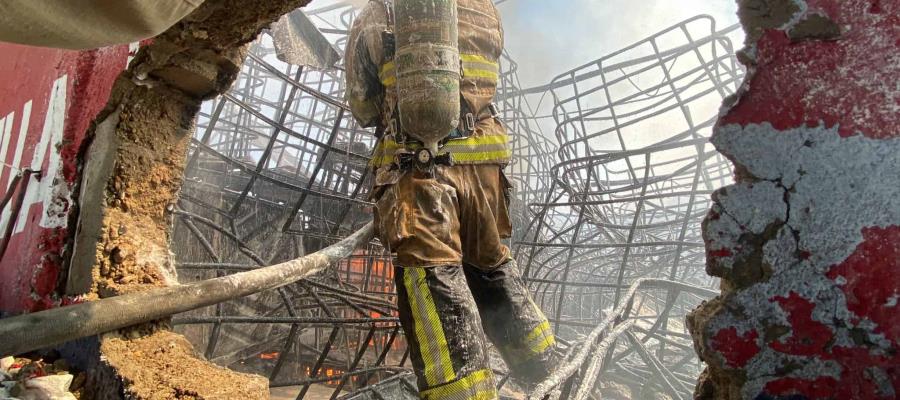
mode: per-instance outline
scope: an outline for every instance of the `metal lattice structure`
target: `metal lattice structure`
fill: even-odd
[[[730,163],[707,142],[722,99],[735,92],[744,77],[727,34],[736,27],[717,32],[713,18],[702,16],[684,22],[612,54],[558,76],[544,88],[552,93],[558,163],[552,167],[551,187],[542,201],[528,204],[534,221],[514,251],[539,305],[547,312],[559,337],[577,342],[624,303],[629,286],[640,278],[662,279],[713,289],[716,283],[705,274],[705,253],[699,224],[710,206],[710,193],[731,181]],[[664,288],[641,292],[633,311],[636,323],[627,330],[630,344],[618,342],[628,356],[620,354],[603,366],[606,380],[616,380],[644,390],[652,385],[674,397],[688,397],[700,371],[683,318],[704,298],[694,292],[678,296],[678,292]],[[635,357],[637,346],[647,350]]]
[[[237,82],[228,93],[202,106],[180,198],[176,211],[174,247],[181,281],[203,279],[280,262],[319,250],[348,235],[370,219],[366,213],[369,171],[367,164],[375,139],[372,133],[357,127],[343,101],[343,77],[340,69],[316,69],[286,64],[278,60],[270,37],[264,35],[253,46]],[[374,243],[322,276],[174,318],[174,322],[211,361],[233,369],[267,375],[273,388],[287,387],[291,397],[332,398],[404,371],[405,349],[394,306],[391,261]]]
[[[545,87],[521,90],[514,60],[504,53],[497,104],[510,135],[515,159],[505,172],[518,188],[512,209],[516,231],[513,247],[522,271],[569,353],[567,364],[580,371],[566,388],[552,384],[548,388],[590,393],[601,386],[585,375],[595,357],[610,379],[627,384],[646,380],[653,391],[684,397],[699,371],[682,320],[687,311],[714,292],[704,273],[699,221],[708,208],[709,193],[730,179],[729,164],[706,143],[718,103],[737,88],[742,76],[725,31],[718,31],[710,18],[698,17],[607,57],[559,76]],[[200,112],[180,200],[175,207],[173,248],[182,282],[205,279],[280,262],[313,252],[346,237],[370,219],[367,197],[371,172],[366,166],[376,137],[355,124],[344,101],[342,67],[321,69],[288,65],[278,59],[270,37],[263,35],[253,46],[235,85],[227,94],[205,103]],[[174,322],[213,363],[270,377],[273,390],[293,398],[380,398],[393,391],[410,391],[409,362],[396,314],[391,259],[375,241],[326,274],[273,290],[175,317]],[[356,11],[349,5],[340,3],[307,14],[337,48],[342,48]],[[555,139],[535,116],[532,95],[551,94]],[[661,282],[628,291],[640,277],[682,282],[669,284]],[[578,349],[586,346],[594,356],[578,361]],[[602,355],[594,349],[609,340]]]

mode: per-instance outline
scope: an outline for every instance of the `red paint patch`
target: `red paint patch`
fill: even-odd
[[[839,133],[845,137],[860,133],[874,139],[900,137],[896,108],[900,103],[892,84],[900,73],[896,56],[900,51],[900,1],[881,2],[875,9],[880,13],[873,13],[873,0],[809,0],[811,11],[824,13],[848,31],[837,41],[810,40],[793,43],[782,30],[768,30],[757,44],[757,67],[750,80],[750,91],[742,95],[738,103],[719,123],[744,125],[770,122],[775,129],[783,130],[805,126],[818,126],[823,123],[828,127],[839,125]]]
[[[53,185],[68,185],[70,190],[77,177],[79,165],[78,157],[88,128],[95,116],[105,105],[114,80],[124,68],[129,46],[117,46],[81,52],[32,47],[0,43],[0,92],[9,95],[0,97],[0,117],[13,113],[15,125],[7,154],[0,156],[10,162],[13,158],[14,142],[23,149],[18,167],[32,165],[35,149],[43,132],[54,82],[63,75],[67,76],[65,120],[62,136],[62,146],[49,148],[51,152],[59,152],[62,172]],[[7,313],[34,311],[56,306],[59,302],[56,290],[62,273],[61,258],[68,232],[65,228],[51,229],[38,226],[44,211],[41,202],[24,209],[20,222],[24,224],[24,229],[10,238],[8,251],[0,262],[0,311]],[[0,167],[0,183],[5,184],[11,177],[11,168]],[[25,105],[30,101],[32,106],[28,125],[22,127]],[[53,199],[59,204],[64,204],[61,210],[63,220],[71,210],[64,199]],[[46,154],[41,168],[47,168],[52,155]],[[6,188],[1,187],[0,197]]]
[[[827,399],[832,399],[835,393],[838,383],[834,378],[828,377],[821,377],[814,380],[806,380],[794,378],[783,378],[772,381],[766,384],[764,391],[770,395],[779,396],[802,395],[810,400]]]
[[[876,323],[875,333],[884,334],[894,347],[887,351],[880,351],[875,344],[863,344],[852,347],[835,346],[828,348],[833,335],[831,328],[811,318],[814,303],[792,292],[787,298],[781,297],[774,298],[788,315],[792,330],[791,336],[785,341],[771,342],[769,347],[782,353],[835,362],[841,367],[840,378],[837,382],[831,377],[822,377],[812,380],[785,378],[774,380],[766,385],[765,393],[775,396],[801,395],[811,399],[890,399],[895,398],[891,391],[880,389],[886,385],[892,386],[893,393],[900,393],[900,353],[897,348],[900,318],[893,303],[900,290],[900,225],[884,228],[865,228],[862,232],[864,240],[845,261],[831,267],[827,274],[830,279],[843,278],[847,283],[839,285],[847,299],[848,309],[858,316]]]
[[[728,249],[726,249],[722,248],[724,249],[714,250],[708,251],[708,256],[711,257],[719,258],[732,256],[734,254]]]
[[[815,305],[810,301],[791,291],[788,298],[776,297],[771,300],[779,303],[788,316],[792,331],[789,337],[784,341],[774,341],[769,343],[769,347],[782,353],[803,356],[810,356],[823,354],[827,351],[826,347],[834,335],[831,329],[823,323],[813,320],[812,315]]]
[[[883,334],[896,346],[900,345],[900,315],[897,304],[900,293],[900,225],[884,228],[865,228],[862,232],[864,240],[857,247],[854,253],[841,263],[831,267],[827,274],[828,278],[834,280],[841,276],[847,283],[839,286],[847,298],[848,309],[861,318],[865,318],[877,324],[875,332]]]
[[[747,362],[759,353],[760,349],[757,344],[757,340],[759,336],[757,330],[752,330],[747,332],[742,335],[738,335],[735,327],[720,330],[711,340],[711,347],[722,355],[725,359],[728,366],[735,368],[739,368],[745,366]]]

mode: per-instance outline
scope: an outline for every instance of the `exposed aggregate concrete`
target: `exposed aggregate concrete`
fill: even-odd
[[[177,284],[169,247],[172,208],[181,185],[194,119],[202,101],[225,91],[236,78],[250,42],[269,24],[288,12],[306,4],[309,0],[276,0],[261,2],[238,0],[208,0],[190,15],[141,49],[129,67],[116,81],[106,109],[96,119],[94,126],[112,130],[111,134],[93,135],[92,148],[104,151],[83,151],[84,155],[99,158],[85,162],[85,167],[104,169],[84,171],[83,175],[94,178],[82,182],[81,193],[103,193],[99,200],[79,203],[79,215],[86,218],[102,218],[101,224],[81,224],[76,235],[72,269],[74,274],[92,278],[80,287],[90,291],[86,299],[113,296],[157,286]],[[186,362],[184,357],[194,357],[189,351],[179,351],[180,358],[167,363],[165,351],[146,358],[128,356],[140,343],[129,344],[130,337],[143,343],[178,342],[175,334],[152,327],[140,327],[101,338],[99,357],[128,363],[101,363],[95,375],[110,378],[93,380],[98,398],[117,398],[121,396],[138,399],[201,398],[268,398],[267,386],[259,382],[262,378],[233,373],[201,360],[190,361],[192,376],[160,382],[158,377],[168,374],[171,363]]]

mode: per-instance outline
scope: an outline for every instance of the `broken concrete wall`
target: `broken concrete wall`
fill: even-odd
[[[900,154],[900,86],[900,2],[873,0],[741,0],[739,14],[748,34],[748,46],[741,54],[750,74],[741,92],[724,110],[712,141],[736,166],[738,182],[715,193],[714,206],[704,222],[708,273],[722,278],[722,295],[698,308],[689,318],[697,351],[709,365],[696,390],[699,399],[892,399],[900,396]]]
[[[0,198],[12,197],[0,214],[0,315],[37,311],[63,304],[70,300],[59,296],[58,287],[65,278],[64,251],[70,234],[67,218],[71,209],[72,191],[78,176],[78,153],[93,118],[105,105],[115,78],[125,68],[129,53],[129,44],[80,52],[0,43],[0,177]],[[33,175],[26,174],[16,185],[15,177],[28,168],[41,171]]]
[[[171,213],[182,180],[187,149],[192,136],[193,121],[202,101],[222,93],[234,80],[246,54],[246,46],[262,29],[282,15],[309,2],[302,0],[277,0],[262,2],[235,0],[208,0],[193,13],[141,49],[127,70],[120,75],[113,87],[107,106],[94,123],[90,146],[85,150],[79,195],[77,232],[74,241],[67,292],[71,294],[88,293],[87,299],[107,297],[177,282],[169,249]],[[129,398],[268,398],[267,382],[261,377],[235,373],[196,359],[187,341],[175,334],[151,326],[106,335],[99,342],[99,353],[102,363],[94,377],[115,376]],[[95,398],[115,397],[117,390],[103,390],[113,386],[101,379],[94,379]]]

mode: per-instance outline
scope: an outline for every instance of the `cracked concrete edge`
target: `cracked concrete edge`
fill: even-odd
[[[239,0],[208,0],[190,15],[143,47],[125,72],[116,80],[107,106],[96,119],[90,135],[93,139],[84,151],[82,177],[79,187],[78,215],[82,218],[72,240],[72,253],[70,293],[89,291],[86,299],[111,296],[156,286],[177,284],[169,249],[171,216],[167,209],[175,200],[180,189],[194,117],[202,102],[227,90],[236,78],[250,42],[255,39],[259,32],[282,15],[306,4],[309,0],[278,0],[259,3]],[[116,376],[117,381],[130,381],[132,377],[121,376],[117,371],[108,371],[102,376]],[[132,394],[133,398],[152,398],[154,393]],[[232,385],[241,385],[237,374]],[[268,393],[259,393],[260,398],[266,398]]]
[[[894,5],[861,1],[740,0],[740,16],[749,37],[740,57],[750,73],[738,93],[724,102],[713,142],[735,165],[737,183],[714,194],[714,205],[702,227],[707,244],[708,273],[722,278],[722,296],[705,303],[687,318],[698,354],[708,364],[695,393],[695,398],[748,398],[777,399],[781,396],[887,398],[900,394],[890,379],[897,364],[898,333],[895,309],[900,298],[896,269],[900,253],[900,183],[898,179],[900,144],[896,130],[896,89],[878,83],[897,76],[899,57],[878,57],[871,54],[896,54],[897,41],[884,41]],[[824,63],[803,64],[804,57],[816,57]],[[756,74],[762,73],[768,81],[755,82]],[[813,72],[828,65],[827,73]]]
[[[725,151],[736,150],[733,158],[758,180],[754,182],[741,182],[717,191],[715,204],[704,224],[704,234],[708,249],[708,268],[711,274],[723,278],[723,296],[703,305],[689,320],[698,353],[711,367],[710,375],[729,378],[731,398],[756,398],[778,375],[788,375],[795,379],[840,378],[846,372],[848,360],[797,356],[776,343],[791,343],[791,331],[804,329],[791,319],[809,318],[802,323],[823,328],[816,332],[830,336],[829,349],[851,349],[864,347],[874,355],[896,352],[896,343],[873,321],[852,312],[842,286],[847,279],[828,275],[854,254],[865,241],[864,232],[871,227],[888,228],[900,224],[900,178],[896,173],[900,168],[900,139],[877,140],[860,136],[842,138],[835,128],[800,128],[782,133],[766,125],[732,126],[719,128],[715,144]],[[716,334],[733,328],[733,336],[750,348],[746,364],[730,366],[722,348],[716,348]],[[809,316],[797,316],[784,302],[795,297],[810,300]],[[792,365],[797,369],[787,374],[785,369]],[[734,356],[736,349],[723,350]],[[755,149],[745,153],[736,149]],[[734,342],[718,346],[735,346]]]

